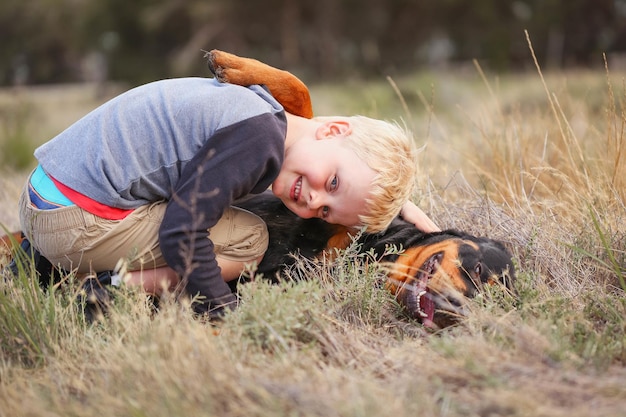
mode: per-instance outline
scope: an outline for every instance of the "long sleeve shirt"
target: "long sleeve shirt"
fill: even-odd
[[[158,81],[129,90],[94,110],[35,151],[36,158],[47,173],[62,184],[102,204],[123,209],[131,209],[163,199],[168,203],[159,234],[159,244],[166,262],[185,280],[188,294],[206,300],[195,307],[199,313],[234,302],[235,298],[221,276],[208,230],[217,223],[225,208],[250,193],[260,193],[269,187],[278,174],[283,161],[286,120],[283,107],[261,86],[243,87],[222,83],[206,78],[183,78]]]

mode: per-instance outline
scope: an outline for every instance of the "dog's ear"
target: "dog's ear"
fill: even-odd
[[[289,72],[273,67],[254,59],[241,57],[225,52],[216,49],[206,53],[209,68],[219,81],[245,86],[257,84],[265,85],[276,100],[284,107],[287,112],[306,118],[313,118],[312,105],[308,89],[302,81]]]

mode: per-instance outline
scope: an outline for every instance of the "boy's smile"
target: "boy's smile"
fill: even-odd
[[[292,187],[292,191],[290,193],[290,198],[296,202],[297,202],[299,198],[301,193],[302,183],[302,176],[299,176],[294,183]]]

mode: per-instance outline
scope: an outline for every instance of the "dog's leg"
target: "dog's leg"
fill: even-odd
[[[334,234],[330,236],[324,249],[317,257],[318,259],[335,260],[338,250],[343,250],[349,247],[353,242],[353,238],[358,231],[345,226],[333,225],[335,229]]]
[[[313,118],[312,105],[308,89],[304,83],[291,73],[268,65],[254,59],[241,57],[225,52],[216,49],[206,53],[209,68],[219,81],[246,86],[257,84],[265,85],[277,101],[284,107],[287,112],[306,118]]]

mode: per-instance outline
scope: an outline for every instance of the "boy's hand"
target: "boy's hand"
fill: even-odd
[[[413,202],[409,201],[403,205],[400,215],[404,220],[414,224],[417,228],[423,232],[428,233],[442,231],[419,207],[417,207]]]

